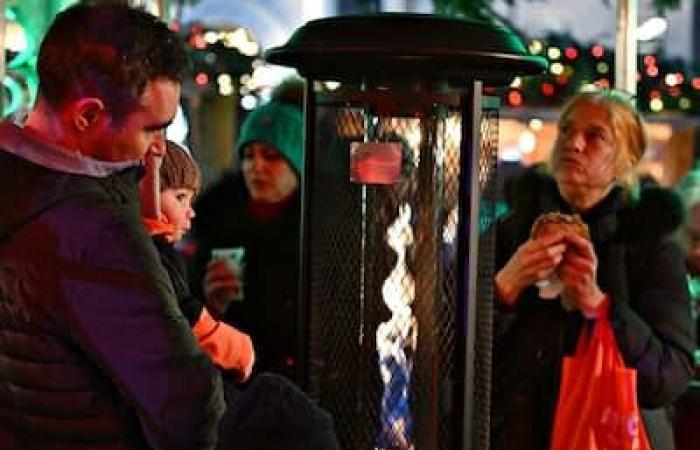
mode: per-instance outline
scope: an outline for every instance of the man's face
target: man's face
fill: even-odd
[[[140,104],[137,109],[127,114],[123,120],[117,123],[110,117],[92,131],[92,138],[89,143],[93,148],[92,156],[97,159],[105,161],[114,161],[143,160],[149,151],[159,154],[163,154],[165,150],[165,129],[172,121],[175,116],[180,96],[180,83],[164,78],[159,78],[148,82],[140,99]]]

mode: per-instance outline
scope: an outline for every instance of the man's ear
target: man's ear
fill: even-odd
[[[72,113],[72,121],[77,131],[82,132],[87,130],[101,119],[102,119],[107,112],[105,104],[101,99],[93,97],[79,99],[75,104]]]

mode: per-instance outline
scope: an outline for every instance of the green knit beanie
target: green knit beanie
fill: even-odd
[[[302,171],[303,139],[304,133],[303,116],[298,107],[273,101],[255,108],[245,119],[240,130],[235,149],[242,158],[242,149],[246,144],[256,141],[262,141],[278,149],[299,176]]]

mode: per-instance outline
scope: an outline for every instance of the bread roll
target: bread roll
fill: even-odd
[[[534,223],[531,229],[531,238],[539,238],[556,232],[576,234],[590,241],[590,236],[588,226],[583,222],[578,214],[566,214],[559,212],[549,212],[540,215]]]

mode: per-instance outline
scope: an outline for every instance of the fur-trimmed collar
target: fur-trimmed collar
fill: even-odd
[[[642,183],[638,198],[633,199],[631,195],[620,187],[615,187],[607,197],[581,216],[592,228],[591,233],[603,241],[613,236],[626,240],[643,240],[672,234],[684,221],[684,210],[681,199],[672,191],[661,187],[651,180]],[[554,180],[550,175],[539,170],[532,169],[524,172],[515,182],[514,188],[509,192],[514,192],[512,199],[506,199],[513,212],[513,218],[520,226],[529,227],[538,215],[544,212],[554,211],[571,212],[570,208],[560,195]]]

